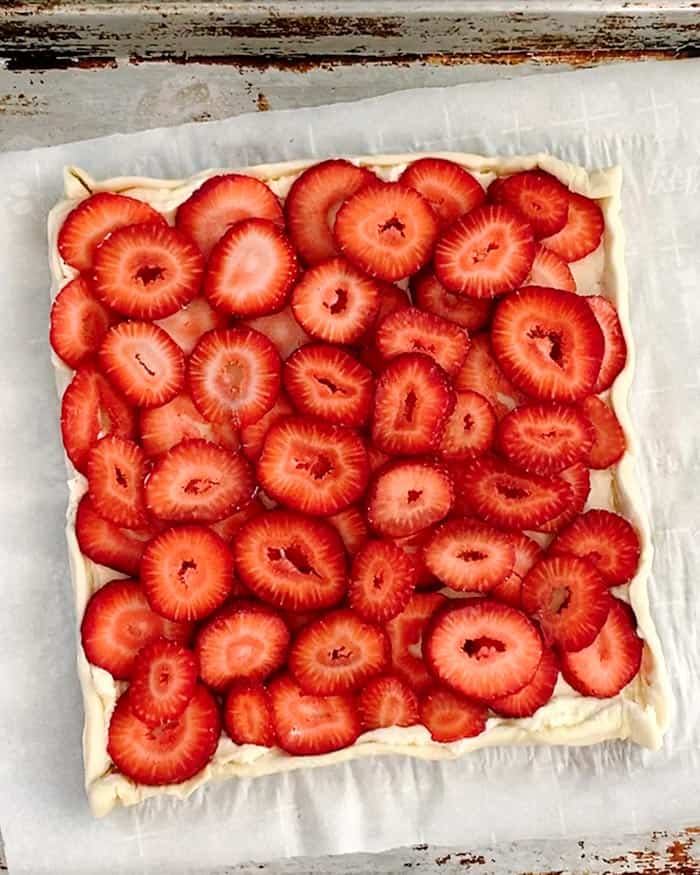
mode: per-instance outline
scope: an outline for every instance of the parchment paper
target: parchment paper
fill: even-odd
[[[0,582],[0,817],[11,873],[199,873],[244,860],[383,849],[418,842],[457,844],[643,831],[684,826],[700,818],[700,635],[700,61],[627,66],[394,94],[358,103],[256,115],[0,156],[0,540],[4,562]],[[656,551],[649,596],[674,684],[675,712],[663,751],[654,754],[619,742],[582,749],[490,749],[455,762],[433,763],[395,757],[361,760],[328,768],[232,782],[199,792],[184,804],[158,799],[95,822],[84,799],[80,755],[82,711],[75,667],[74,618],[63,529],[67,499],[54,384],[47,340],[48,310],[45,221],[50,206],[61,196],[61,166],[76,163],[98,177],[120,174],[179,177],[204,169],[307,157],[434,149],[510,154],[546,151],[591,168],[620,163],[625,171],[624,202],[633,325],[639,361],[630,405],[642,446],[640,478],[650,507]]]

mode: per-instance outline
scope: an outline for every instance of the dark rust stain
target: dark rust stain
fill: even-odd
[[[455,854],[459,859],[459,864],[466,867],[473,865],[478,865],[482,866],[486,864],[485,856],[473,854],[468,852],[459,852]]]
[[[269,111],[270,107],[269,101],[265,94],[261,92],[259,92],[256,99],[256,104],[258,111]]]
[[[437,866],[441,866],[446,864],[451,860],[452,856],[451,854],[447,854],[447,855],[440,857],[435,858],[435,862]]]

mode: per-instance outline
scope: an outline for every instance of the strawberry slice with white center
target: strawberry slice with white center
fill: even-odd
[[[371,371],[342,349],[326,344],[309,344],[294,352],[286,362],[283,369],[283,383],[291,400],[300,413],[317,416],[331,423],[353,427],[361,427],[368,419],[373,398],[374,382]]]
[[[320,162],[306,169],[292,184],[285,202],[285,212],[290,236],[297,251],[306,264],[312,265],[338,254],[332,231],[337,212],[343,202],[365,185],[376,180],[376,176],[368,169],[359,167],[344,159],[332,159]]]
[[[514,558],[513,569],[504,580],[493,587],[490,592],[491,597],[517,608],[522,608],[521,594],[522,580],[527,573],[541,557],[542,550],[538,543],[523,533],[513,532],[510,537],[514,550]]]
[[[576,651],[588,646],[594,639],[605,621],[610,605],[610,598],[605,580],[590,562],[571,555],[559,556],[548,555],[535,564],[523,580],[521,595],[524,610],[537,619],[547,642],[567,651]]]
[[[327,521],[334,527],[340,536],[347,552],[350,556],[354,556],[364,545],[369,537],[368,525],[362,512],[355,506],[351,506],[328,517]]]
[[[599,246],[604,231],[605,223],[601,208],[595,201],[577,193],[569,192],[568,212],[565,225],[556,233],[541,240],[544,246],[553,251],[568,263],[577,261],[594,251]]]
[[[96,247],[110,234],[122,227],[136,224],[149,223],[167,225],[165,219],[155,210],[147,204],[131,197],[105,192],[101,192],[92,195],[79,203],[68,215],[59,232],[57,242],[59,252],[63,260],[79,271],[89,271],[92,266]]]
[[[140,411],[140,438],[143,449],[150,457],[157,457],[185,439],[192,438],[200,438],[236,451],[240,445],[237,432],[229,423],[213,423],[205,419],[199,412],[188,394],[181,393],[164,405]]]
[[[480,599],[447,610],[434,617],[426,633],[423,649],[426,661],[434,675],[451,688],[465,696],[487,701],[515,692],[532,680],[543,654],[543,644],[537,628],[521,611],[489,599]]]
[[[570,486],[572,495],[570,502],[563,512],[549,521],[538,525],[538,531],[546,533],[555,533],[559,531],[583,511],[590,492],[591,485],[590,480],[590,473],[583,463],[577,463],[560,472],[558,476]]]
[[[252,601],[240,600],[210,619],[200,630],[197,635],[195,647],[200,663],[200,674],[203,681],[215,691],[222,692],[234,682],[243,679],[255,681],[261,681],[281,668],[285,663],[290,642],[290,633],[282,617],[273,609]]]
[[[470,332],[478,331],[488,323],[492,309],[491,299],[473,298],[450,291],[444,287],[430,269],[425,269],[411,278],[411,289],[416,306],[422,310],[451,321]]]
[[[381,675],[370,680],[363,688],[358,697],[358,709],[363,728],[366,731],[393,726],[411,726],[420,722],[418,698],[413,690],[401,678],[391,675]]]
[[[384,631],[379,627],[366,622],[351,610],[339,610],[330,612],[305,626],[298,634],[290,649],[288,663],[291,674],[305,692],[317,695],[333,695],[345,693],[360,688],[372,677],[382,672],[387,666],[389,659],[389,641]]]
[[[150,607],[142,589],[137,580],[120,579],[109,581],[92,595],[87,605],[81,625],[81,641],[86,656],[89,662],[106,670],[117,680],[130,679],[137,654],[146,644],[161,637],[187,645],[192,633],[192,625],[185,623],[174,623],[157,614]]]
[[[586,297],[586,301],[592,310],[604,336],[604,352],[599,374],[596,382],[592,390],[592,394],[599,394],[607,390],[612,384],[625,365],[627,357],[627,346],[616,309],[607,298],[595,295]]]
[[[460,369],[468,353],[470,342],[466,332],[449,321],[433,314],[424,312],[414,307],[397,310],[384,318],[377,328],[375,338],[375,344],[380,354],[386,359],[391,359],[403,353],[423,353],[434,359],[448,374],[453,375]]]
[[[595,396],[589,396],[582,401],[580,407],[592,425],[594,433],[594,441],[584,460],[584,464],[593,469],[603,469],[608,468],[618,462],[626,452],[627,446],[625,434],[614,411],[602,400]]]
[[[213,330],[204,335],[195,348],[188,362],[187,379],[194,403],[206,418],[216,422],[231,421],[235,428],[256,423],[273,405],[279,392],[281,363],[277,350],[269,339],[254,329],[238,327],[225,330]]]
[[[401,175],[400,184],[413,188],[427,200],[443,226],[449,226],[462,215],[480,205],[486,198],[486,193],[480,183],[469,171],[453,161],[439,158],[420,158],[408,165]]]
[[[390,641],[392,670],[414,689],[418,692],[426,690],[435,682],[428,670],[422,657],[423,634],[430,619],[437,610],[445,606],[448,602],[447,598],[439,593],[415,593],[403,612],[388,622],[386,628]]]
[[[252,462],[257,462],[262,451],[266,435],[272,426],[281,419],[295,413],[294,408],[286,395],[281,391],[274,403],[260,419],[249,425],[244,426],[240,431],[241,448],[246,457]]]
[[[411,556],[390,540],[369,540],[354,558],[351,571],[348,595],[350,606],[362,618],[369,622],[382,624],[399,614],[407,605],[414,591],[418,578],[418,568]]]
[[[208,258],[214,246],[234,224],[250,218],[259,218],[269,220],[281,226],[285,223],[278,199],[270,189],[260,180],[241,174],[227,174],[215,176],[207,180],[178,208],[176,216],[176,227],[197,244],[204,257]]]
[[[561,230],[567,221],[569,202],[569,191],[562,183],[549,173],[539,169],[517,172],[510,176],[497,179],[489,186],[488,195],[490,202],[498,204],[504,204],[521,214],[530,225],[536,238],[547,237]]]
[[[114,320],[114,315],[95,298],[88,278],[81,275],[72,280],[62,288],[52,305],[50,319],[50,343],[57,355],[70,367],[77,368],[91,355],[97,352],[104,336]]]
[[[572,273],[567,263],[555,253],[543,246],[539,246],[536,251],[530,274],[525,284],[558,289],[571,292],[576,292],[576,283]]]
[[[215,522],[228,516],[235,510],[247,504],[252,496],[255,485],[252,472],[247,462],[241,455],[201,439],[186,439],[163,454],[154,465],[145,487],[146,503],[150,512],[157,518],[173,522]]]
[[[441,465],[422,459],[407,459],[387,464],[377,472],[369,488],[367,503],[367,518],[371,527],[380,534],[395,538],[400,538],[415,534],[444,519],[450,511],[454,500],[453,485],[447,472]]]
[[[138,784],[153,785],[179,784],[200,772],[213,757],[217,747],[221,730],[221,723],[217,701],[203,686],[197,685],[192,699],[178,718],[153,727],[142,722],[133,711],[129,691],[120,697],[110,720],[107,751],[118,771]]]
[[[97,442],[88,454],[87,468],[88,492],[92,505],[96,512],[119,527],[128,528],[145,528],[148,524],[148,517],[144,500],[143,483],[147,472],[147,460],[141,448],[133,442],[114,435],[108,435]]]
[[[160,638],[147,644],[138,654],[135,660],[129,691],[130,706],[133,712],[140,720],[150,726],[157,726],[164,722],[176,719],[182,714],[194,695],[197,683],[198,669],[198,661],[193,652],[175,642]]]
[[[279,747],[293,756],[318,755],[350,746],[355,742],[362,730],[353,695],[342,695],[320,696],[308,694],[289,676],[283,675],[270,684],[274,726]]]
[[[329,515],[341,510],[359,499],[366,487],[369,474],[367,455],[362,439],[354,431],[330,424],[318,418],[288,417],[280,420],[271,427],[265,438],[262,452],[257,464],[257,474],[260,485],[271,498],[295,510],[314,515]]]
[[[447,460],[457,461],[474,459],[490,449],[496,436],[497,418],[492,406],[486,398],[477,392],[466,390],[456,393],[456,401],[454,409],[446,423],[439,447],[440,454]]]
[[[313,611],[335,605],[343,598],[347,589],[347,571],[342,541],[333,527],[327,522],[306,517],[301,514],[276,510],[258,515],[242,527],[233,545],[236,570],[243,583],[259,598],[275,606],[292,611]]]
[[[514,565],[514,546],[510,536],[490,526],[475,520],[465,519],[455,519],[439,525],[423,546],[423,558],[428,568],[444,585],[461,592],[487,592],[509,575]]]
[[[364,271],[372,276],[392,282],[409,276],[425,265],[430,259],[439,229],[439,220],[427,200],[415,190],[400,183],[374,182],[365,186],[344,202],[337,214],[333,232],[336,243],[342,254]]]
[[[520,690],[512,694],[490,701],[488,706],[500,716],[514,718],[523,718],[533,716],[539,708],[549,702],[552,697],[559,673],[559,663],[555,653],[551,649],[545,648],[539,665],[531,681]]]
[[[198,296],[176,312],[156,322],[174,341],[182,350],[187,357],[191,354],[201,337],[207,332],[214,329],[227,327],[228,321],[226,314],[215,311],[204,296]]]
[[[633,612],[628,605],[613,597],[606,621],[595,639],[588,647],[573,653],[564,653],[561,657],[561,671],[566,682],[583,695],[601,698],[609,698],[618,694],[637,674],[641,666],[643,649],[643,642],[636,631],[636,623]]]
[[[474,391],[484,396],[492,406],[498,418],[502,418],[506,413],[523,400],[523,396],[504,375],[492,354],[489,333],[481,333],[471,337],[471,346],[461,369],[454,378],[455,388],[459,391]]]
[[[576,518],[550,545],[549,552],[554,555],[570,554],[587,560],[594,565],[611,587],[629,582],[637,571],[641,549],[639,536],[631,524],[622,516],[605,510],[593,509]]]
[[[128,575],[138,575],[141,557],[146,544],[153,534],[147,530],[136,531],[121,528],[97,513],[88,495],[84,495],[77,508],[75,520],[76,535],[81,552],[94,562]]]
[[[435,246],[434,267],[437,278],[447,289],[475,298],[491,298],[519,287],[530,272],[535,254],[535,244],[531,229],[521,216],[506,206],[488,204],[477,208],[461,218],[444,233]]]
[[[265,510],[264,506],[258,496],[255,496],[239,510],[217,522],[210,524],[210,528],[214,531],[227,542],[232,542],[235,536],[244,524]]]
[[[469,699],[449,689],[442,687],[436,687],[431,689],[422,696],[419,706],[420,720],[428,729],[434,742],[448,743],[479,735],[485,730],[488,713],[487,707],[481,703]]]
[[[227,733],[237,745],[252,744],[265,747],[273,747],[276,742],[272,711],[272,701],[268,690],[260,683],[248,681],[239,681],[231,686],[226,696],[223,709],[223,722]]]
[[[229,229],[213,249],[209,258],[203,286],[205,295],[216,309],[237,317],[252,317],[278,311],[284,303],[298,272],[297,257],[291,244],[276,223],[262,219],[246,219]]]
[[[604,352],[603,335],[594,316],[584,297],[560,290],[530,286],[504,298],[496,307],[491,330],[491,344],[499,366],[514,385],[530,396],[544,400],[556,400],[569,403],[581,400],[590,393],[597,379]]]
[[[311,341],[310,337],[295,318],[291,306],[288,306],[276,313],[247,320],[244,324],[266,336],[274,345],[283,361],[287,359],[296,349]]]

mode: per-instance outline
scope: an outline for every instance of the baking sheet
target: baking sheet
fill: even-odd
[[[700,227],[700,62],[691,61],[610,68],[391,95],[356,104],[265,114],[0,156],[0,260],[2,401],[0,530],[5,562],[0,587],[0,819],[12,873],[197,873],[244,860],[380,849],[418,842],[449,844],[629,832],[679,827],[697,819],[700,757],[700,700],[694,687],[700,671],[699,521],[700,511]],[[80,752],[82,711],[75,667],[74,621],[63,532],[66,493],[52,373],[47,342],[48,301],[45,214],[60,195],[62,165],[77,163],[98,177],[122,174],[180,177],[210,166],[242,165],[314,156],[439,149],[508,154],[548,151],[589,167],[622,164],[633,326],[639,361],[630,407],[642,444],[640,479],[650,507],[657,553],[649,594],[674,684],[676,711],[663,751],[655,754],[618,742],[585,749],[491,749],[456,762],[426,763],[396,757],[355,761],[330,768],[227,783],[198,792],[184,806],[162,798],[94,822],[83,797]]]

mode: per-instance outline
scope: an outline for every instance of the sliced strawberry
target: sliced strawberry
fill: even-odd
[[[627,447],[625,434],[614,412],[606,403],[596,396],[591,396],[584,399],[581,403],[581,409],[589,420],[594,430],[594,442],[583,461],[589,467],[595,469],[605,469],[618,462],[626,451]]]
[[[569,485],[559,477],[544,478],[537,475],[523,473],[510,464],[493,456],[485,455],[472,462],[463,474],[462,485],[467,501],[477,516],[498,527],[509,530],[536,529],[540,524],[552,519],[564,510],[571,500],[572,494]]]
[[[59,232],[57,243],[60,255],[63,260],[79,271],[89,271],[92,267],[96,247],[111,233],[122,227],[142,223],[156,223],[166,226],[166,220],[146,203],[127,196],[104,192],[100,192],[92,195],[79,203],[68,215]]]
[[[52,305],[50,319],[50,343],[57,355],[70,367],[76,368],[97,351],[107,331],[114,320],[113,314],[94,297],[90,283],[86,276],[81,275],[72,280],[59,292]]]
[[[386,453],[408,455],[436,450],[440,445],[441,436],[455,403],[455,395],[447,375],[430,357],[422,353],[404,353],[391,360],[377,381],[371,427],[372,439],[377,448]]]
[[[150,726],[156,726],[164,722],[176,719],[182,714],[194,695],[197,683],[199,665],[195,654],[178,643],[164,638],[160,638],[146,644],[139,652],[134,663],[129,693],[131,709],[139,719]]]
[[[531,681],[520,690],[507,696],[489,701],[489,707],[501,716],[515,718],[523,718],[531,716],[551,699],[559,675],[559,664],[555,653],[550,648],[545,648],[539,665]]]
[[[148,526],[148,518],[144,501],[143,484],[147,469],[146,457],[140,447],[133,442],[114,435],[108,435],[97,442],[89,452],[87,464],[88,492],[93,507],[97,513],[118,526],[125,528],[142,528]]]
[[[472,337],[469,351],[462,367],[454,379],[455,388],[459,391],[474,391],[484,396],[492,406],[498,418],[502,418],[506,413],[522,400],[523,396],[503,374],[492,354],[489,336],[486,332]]]
[[[367,448],[369,466],[371,474],[376,471],[389,460],[389,456],[377,448],[370,444]]]
[[[417,572],[416,590],[438,590],[442,586],[425,564],[423,553],[423,547],[432,534],[433,528],[426,528],[415,534],[400,538],[393,539],[395,544],[400,547],[402,551],[408,555]]]
[[[363,620],[350,610],[335,610],[308,624],[299,632],[290,649],[288,663],[291,674],[305,692],[317,695],[336,695],[360,688],[371,678],[384,670],[389,660],[389,641],[383,630]]]
[[[550,174],[539,169],[517,172],[509,177],[496,179],[488,189],[489,201],[498,204],[504,204],[521,214],[530,225],[536,238],[547,237],[561,230],[566,223],[569,205],[569,191],[560,181]]]
[[[497,418],[492,406],[484,396],[474,391],[467,390],[456,393],[456,401],[454,409],[446,423],[441,440],[439,450],[444,459],[456,461],[473,459],[490,449],[494,441],[497,424]]]
[[[129,691],[120,697],[110,720],[107,750],[118,771],[138,784],[153,785],[178,784],[192,777],[204,768],[214,755],[220,738],[221,724],[218,706],[213,696],[201,684],[197,686],[192,698],[180,717],[152,728],[141,721],[133,711]]]
[[[290,237],[299,254],[306,264],[312,265],[338,254],[332,231],[338,209],[344,201],[365,185],[376,180],[376,176],[366,168],[359,167],[344,159],[331,159],[314,165],[306,169],[293,183],[286,198],[285,210]]]
[[[633,612],[628,605],[613,597],[607,618],[599,633],[589,646],[576,652],[562,654],[561,661],[562,673],[566,682],[583,695],[604,698],[615,696],[635,677],[641,666],[643,647],[643,642],[636,632],[636,623]]]
[[[546,533],[556,533],[575,518],[584,508],[590,492],[590,472],[582,463],[578,463],[560,472],[558,476],[571,487],[571,500],[563,512],[547,522],[538,525],[538,531]]]
[[[531,286],[505,298],[497,305],[492,325],[491,340],[493,351],[500,367],[513,384],[527,394],[539,399],[572,402],[580,400],[590,393],[599,373],[604,347],[603,336],[597,322],[584,298],[571,293],[553,289]]]
[[[550,545],[549,552],[554,555],[570,554],[587,560],[594,565],[611,587],[629,582],[637,571],[641,549],[639,537],[632,525],[620,515],[604,510],[591,510],[576,518]]]
[[[246,457],[252,462],[257,462],[262,451],[265,438],[269,430],[277,421],[294,413],[294,408],[286,395],[281,392],[277,397],[274,403],[261,418],[254,423],[244,426],[240,431],[241,448]]]
[[[159,519],[175,522],[215,522],[228,516],[235,510],[247,504],[252,496],[255,484],[252,472],[247,462],[239,453],[235,453],[201,439],[186,439],[163,454],[156,462],[145,487],[146,503],[150,512]]]
[[[136,420],[135,413],[120,393],[115,390],[93,363],[86,363],[77,370],[63,395],[61,410],[61,432],[66,453],[77,470],[86,474],[89,451],[98,439],[108,434],[112,434],[125,438],[133,438],[136,434]]]
[[[293,635],[314,620],[319,618],[324,611],[311,611],[299,612],[288,611],[283,612],[286,623]]]
[[[541,241],[544,246],[553,251],[567,262],[577,261],[594,251],[600,243],[604,230],[605,224],[603,214],[597,202],[582,195],[570,191],[566,223],[561,230],[551,236],[546,237]]]
[[[492,309],[492,303],[490,299],[469,298],[464,295],[452,292],[445,288],[430,269],[426,269],[411,278],[411,288],[416,306],[422,310],[451,321],[457,325],[471,332],[480,330],[488,323]]]
[[[329,424],[318,418],[287,417],[274,424],[267,433],[257,467],[259,484],[271,498],[295,510],[314,515],[329,515],[341,510],[359,499],[366,487],[369,474],[366,450],[361,439],[354,431]]]
[[[235,536],[245,523],[264,511],[265,509],[259,497],[255,496],[239,510],[219,521],[211,524],[210,527],[221,537],[227,542],[232,542]]]
[[[450,160],[438,158],[422,158],[411,162],[401,175],[399,183],[414,189],[427,200],[443,226],[449,226],[462,215],[480,205],[486,199],[486,193],[477,179],[463,167]]]
[[[140,561],[143,550],[152,533],[145,531],[133,531],[121,528],[97,513],[87,493],[81,500],[76,511],[75,524],[76,535],[81,552],[94,562],[129,575],[137,575],[139,571]]]
[[[377,285],[380,291],[379,306],[374,326],[378,326],[385,317],[399,310],[406,309],[411,306],[411,301],[407,290],[395,284],[378,280]]]
[[[446,743],[477,736],[485,730],[488,713],[487,707],[483,704],[467,698],[445,687],[434,687],[426,692],[421,698],[419,708],[421,721],[428,729],[434,741]]]
[[[449,475],[453,484],[454,492],[454,501],[452,511],[456,516],[476,517],[477,513],[469,498],[470,486],[467,476],[471,468],[471,461],[453,461],[447,460],[445,464]]]
[[[363,688],[358,697],[358,709],[363,728],[366,731],[393,726],[412,726],[420,722],[417,695],[400,677],[392,675],[381,675],[370,680]]]
[[[576,282],[567,263],[555,253],[543,246],[539,246],[536,251],[530,274],[525,284],[552,288],[576,293]]]
[[[353,695],[341,695],[321,696],[308,694],[289,676],[283,675],[270,684],[273,718],[278,745],[292,756],[317,755],[350,746],[355,742],[362,730]]]
[[[430,687],[434,681],[428,670],[422,657],[423,634],[430,619],[437,610],[445,606],[449,600],[438,592],[414,594],[404,611],[386,624],[386,631],[390,639],[392,669],[407,683],[419,693]]]
[[[209,178],[177,209],[176,226],[195,242],[207,259],[214,246],[232,225],[250,218],[266,219],[282,226],[284,221],[279,201],[270,189],[260,180],[241,174],[226,174]]]
[[[198,296],[176,312],[156,322],[174,341],[182,350],[186,357],[190,355],[202,336],[210,330],[227,327],[228,321],[226,314],[215,311],[204,296]]]
[[[469,349],[470,341],[465,331],[447,320],[412,307],[396,311],[386,317],[377,328],[375,338],[376,347],[384,359],[392,359],[403,353],[423,353],[434,359],[448,374],[453,375],[461,368]]]
[[[185,644],[189,641],[192,631],[191,624],[171,622],[152,611],[137,580],[119,579],[110,581],[94,593],[88,602],[81,625],[81,637],[83,649],[89,662],[106,670],[117,680],[130,679],[137,654],[146,644],[161,637]]]
[[[309,344],[296,351],[285,363],[283,371],[284,386],[292,402],[300,413],[317,416],[331,423],[353,427],[361,427],[369,416],[373,397],[374,383],[371,371],[342,349],[326,344]]]
[[[486,701],[515,692],[532,680],[542,657],[543,645],[537,628],[521,611],[489,599],[479,599],[449,609],[434,617],[426,634],[423,650],[426,661],[434,675],[444,683],[463,695]]]
[[[353,559],[348,595],[351,608],[363,619],[373,623],[382,624],[399,614],[407,605],[414,591],[418,577],[418,570],[412,558],[391,540],[369,540]]]
[[[237,328],[210,331],[203,336],[195,348],[188,362],[187,377],[193,401],[206,418],[216,422],[231,421],[236,428],[256,423],[272,406],[280,390],[280,357],[271,341],[258,331],[248,328]]]
[[[149,456],[156,457],[187,438],[200,438],[214,443],[218,443],[231,450],[237,449],[240,445],[237,433],[229,423],[213,423],[207,420],[200,414],[188,394],[182,392],[163,406],[141,410],[140,415],[140,435],[142,448]]]
[[[498,441],[501,450],[512,463],[526,471],[544,476],[556,474],[582,460],[592,447],[594,435],[590,423],[579,408],[556,403],[525,404],[512,411],[502,419],[499,426]]]
[[[447,289],[475,298],[491,298],[519,287],[530,272],[535,254],[535,245],[531,229],[521,216],[506,206],[489,204],[477,208],[461,218],[444,233],[435,246],[434,267],[437,278]]]
[[[269,692],[262,684],[248,681],[239,681],[231,686],[226,696],[223,711],[223,721],[227,733],[236,744],[253,744],[265,747],[273,747],[276,742],[272,711],[272,704]]]
[[[387,464],[377,472],[369,488],[367,504],[367,518],[371,527],[380,534],[395,538],[405,537],[416,533],[444,519],[450,511],[454,498],[453,486],[447,471],[436,463],[421,459],[407,459]]]
[[[285,662],[290,642],[290,633],[282,617],[272,608],[257,603],[240,600],[210,619],[198,632],[195,645],[201,668],[200,672],[202,680],[215,691],[223,692],[231,683],[241,679],[260,681],[280,669]]]
[[[367,542],[369,535],[368,525],[361,511],[355,506],[351,506],[328,517],[327,521],[334,527],[340,536],[349,555],[354,556]]]
[[[244,324],[266,336],[274,344],[283,362],[296,350],[312,339],[297,321],[290,306],[288,306],[276,313],[247,320]]]
[[[243,583],[265,602],[290,611],[311,611],[337,604],[344,597],[347,587],[347,572],[342,541],[333,527],[327,522],[306,517],[297,513],[276,510],[258,515],[243,526],[233,544],[236,570]]]
[[[538,620],[546,641],[568,651],[577,651],[591,644],[605,621],[610,605],[610,598],[605,580],[592,564],[576,556],[546,556],[533,566],[523,580],[522,591],[523,609]]]
[[[590,307],[601,329],[604,339],[604,353],[598,377],[592,390],[592,394],[600,394],[609,388],[625,365],[627,357],[627,346],[616,309],[607,298],[596,295],[585,297],[586,301]]]
[[[513,531],[510,535],[514,550],[514,561],[513,568],[504,581],[496,584],[490,591],[491,597],[517,608],[522,608],[521,596],[522,580],[527,573],[540,558],[542,551],[538,543],[523,533]]]
[[[476,520],[464,519],[454,519],[440,525],[432,534],[424,546],[423,555],[426,565],[443,584],[457,591],[470,592],[486,592],[505,579],[514,568],[514,547],[510,536]]]

